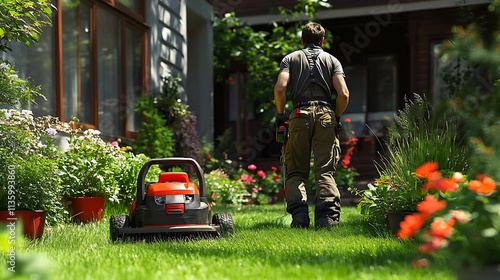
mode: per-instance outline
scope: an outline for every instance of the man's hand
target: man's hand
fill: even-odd
[[[336,129],[336,137],[339,138],[340,138],[340,134],[342,129],[342,124],[340,120],[340,119],[341,118],[336,116],[336,120],[337,124]]]
[[[288,121],[288,116],[285,111],[284,113],[280,114],[277,114],[275,122],[277,127],[279,128],[281,126],[288,125],[286,124]]]

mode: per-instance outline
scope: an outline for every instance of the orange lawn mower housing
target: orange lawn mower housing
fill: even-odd
[[[187,158],[173,157],[175,158],[152,159],[145,163],[138,175],[136,199],[130,207],[130,215],[112,215],[110,219],[110,236],[112,241],[130,239],[196,238],[201,237],[216,237],[232,235],[234,231],[232,216],[227,213],[217,213],[211,216],[211,208],[206,197],[206,187],[203,172],[198,163],[193,158]],[[146,175],[152,165],[173,166],[190,165],[194,170],[198,180],[199,188],[195,183],[190,182],[187,172],[165,172],[161,173],[157,182],[145,182]]]

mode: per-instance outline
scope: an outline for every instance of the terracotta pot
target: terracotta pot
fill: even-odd
[[[70,200],[71,202],[70,207],[72,216],[75,221],[81,223],[86,223],[94,221],[98,221],[102,219],[104,211],[105,201],[105,197],[71,197]]]
[[[404,220],[407,215],[415,213],[416,212],[387,212],[387,217],[388,221],[392,234],[396,236],[400,228],[400,223]]]
[[[32,240],[41,238],[43,234],[44,230],[45,223],[46,217],[46,212],[42,210],[18,210],[12,211],[15,215],[10,215],[11,211],[0,211],[0,222],[7,224],[15,223],[16,227],[19,225],[22,225],[23,235],[27,237]],[[11,229],[9,226],[9,232]]]

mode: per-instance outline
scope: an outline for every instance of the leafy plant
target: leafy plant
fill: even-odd
[[[134,154],[129,146],[120,147],[120,152],[118,157],[116,157],[115,162],[112,167],[114,173],[117,189],[118,187],[117,199],[119,203],[130,204],[136,198],[137,190],[137,183],[139,171],[142,167],[150,158],[142,154]],[[152,165],[147,173],[145,181],[149,182],[156,182],[161,171],[158,165]],[[111,145],[118,146],[119,142],[112,142]]]
[[[143,96],[136,103],[137,108],[136,109],[139,114],[141,114],[144,119],[137,138],[131,145],[133,146],[133,150],[139,153],[143,153],[149,157],[154,158],[161,158],[173,156],[175,142],[173,138],[173,131],[166,125],[166,121],[162,116],[156,106],[153,99],[147,96]]]
[[[179,85],[182,80],[178,77],[171,75],[163,79],[162,91],[155,99],[155,104],[162,116],[166,121],[166,125],[172,130],[175,143],[173,154],[176,156],[187,157],[195,159],[201,166],[205,166],[203,154],[201,152],[201,145],[196,128],[196,116],[189,110],[189,106],[182,101]]]
[[[213,205],[221,204],[225,204],[240,205],[244,202],[244,194],[248,193],[242,183],[242,182],[236,180],[232,180],[223,170],[217,169],[205,174],[205,181],[207,189],[206,193],[208,201]]]
[[[100,137],[100,131],[91,129],[88,129],[81,135],[72,134],[68,142],[69,145],[67,151],[63,153],[59,160],[61,183],[63,190],[63,196],[103,196],[112,201],[116,201],[118,190],[113,169],[116,158],[120,156],[118,148],[113,146],[109,143],[104,142]]]
[[[5,208],[10,197],[14,199],[18,210],[45,210],[47,214],[47,223],[54,224],[64,220],[65,213],[60,200],[61,189],[57,159],[61,157],[61,152],[54,144],[56,129],[65,130],[70,128],[53,116],[46,116],[34,118],[31,111],[24,110],[2,109],[0,113],[0,177],[2,182],[11,181],[10,190],[8,184],[2,184],[0,191],[0,199]]]
[[[411,171],[416,169],[422,162],[435,161],[442,167],[444,172],[454,171],[467,172],[469,168],[468,160],[463,139],[458,137],[454,125],[455,119],[447,120],[441,123],[430,118],[432,110],[424,98],[415,93],[413,101],[405,99],[405,106],[395,118],[396,127],[390,130],[389,141],[379,164],[379,177],[374,184],[369,184],[366,190],[352,190],[361,196],[359,207],[362,214],[375,224],[385,224],[385,212],[390,211],[397,211],[410,212],[415,210],[416,204],[424,198],[425,194],[421,190],[421,183],[412,175]]]

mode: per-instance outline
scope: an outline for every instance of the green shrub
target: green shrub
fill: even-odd
[[[142,126],[139,131],[139,135],[134,143],[132,143],[133,149],[136,153],[143,153],[151,158],[160,158],[171,157],[174,151],[175,143],[172,130],[167,126],[166,121],[162,116],[156,106],[153,99],[147,96],[144,96],[137,101],[137,112],[142,115],[143,119]]]
[[[121,152],[121,156],[116,159],[113,167],[115,176],[116,186],[118,189],[117,200],[121,203],[130,204],[136,198],[137,190],[137,183],[139,171],[142,167],[150,158],[142,154],[135,155],[134,153],[126,151],[126,150]],[[157,165],[152,165],[146,177],[146,182],[156,182],[161,171]]]

